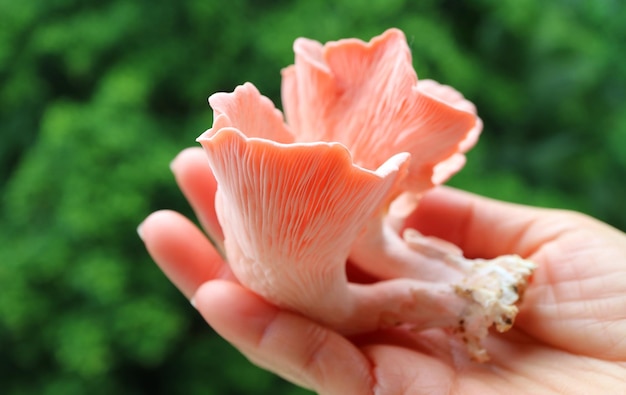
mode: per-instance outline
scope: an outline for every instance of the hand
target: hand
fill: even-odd
[[[187,219],[172,211],[159,211],[149,216],[140,227],[140,234],[153,258],[170,279],[193,303],[209,324],[253,362],[297,384],[323,394],[607,394],[626,393],[626,234],[578,213],[525,207],[496,201],[447,188],[438,188],[425,195],[416,211],[407,221],[407,226],[457,244],[468,257],[490,258],[505,254],[517,254],[535,261],[539,266],[527,291],[514,329],[506,333],[490,335],[485,345],[492,359],[484,365],[469,361],[462,346],[438,329],[413,334],[395,328],[348,339],[299,315],[276,308],[238,284],[228,267],[204,234]],[[221,234],[212,204],[216,186],[202,149],[184,150],[171,165],[177,181],[208,234],[220,243]]]

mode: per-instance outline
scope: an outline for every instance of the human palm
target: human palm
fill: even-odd
[[[174,284],[189,298],[212,327],[253,362],[298,384],[324,394],[497,394],[506,393],[613,394],[626,393],[626,235],[582,214],[531,208],[499,202],[441,187],[426,194],[415,213],[406,221],[408,226],[457,244],[468,256],[490,258],[505,254],[517,254],[536,262],[539,266],[527,291],[515,326],[509,333],[489,335],[485,345],[492,360],[482,365],[469,360],[462,345],[438,328],[414,334],[399,328],[346,338],[299,315],[277,308],[238,284],[227,265],[203,233],[182,215],[169,211],[160,211],[148,217],[140,227],[140,233],[151,255]],[[189,149],[180,154],[172,165],[177,181],[206,231],[217,244],[221,244],[221,232],[215,216],[213,201],[216,185],[201,149]]]

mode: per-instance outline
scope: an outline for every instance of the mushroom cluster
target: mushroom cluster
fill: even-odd
[[[216,93],[208,99],[214,112],[213,126],[197,139],[205,149],[218,185],[215,206],[224,237],[221,249],[239,282],[278,306],[301,313],[345,334],[363,333],[401,324],[412,330],[443,327],[464,341],[472,357],[482,362],[488,358],[481,342],[492,325],[501,332],[510,329],[518,310],[517,305],[536,265],[517,256],[504,256],[489,260],[467,260],[456,246],[402,227],[403,220],[419,203],[420,196],[461,169],[465,162],[464,153],[475,144],[483,126],[473,105],[454,89],[429,80],[418,80],[404,33],[392,28],[368,43],[352,38],[324,44],[300,37],[294,44],[295,63],[282,71],[282,97],[284,115],[249,82],[228,93]],[[374,283],[360,284],[350,282],[345,270],[348,262],[377,279]]]

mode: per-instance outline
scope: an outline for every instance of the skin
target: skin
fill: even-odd
[[[484,365],[470,361],[461,345],[439,330],[412,333],[394,329],[347,338],[297,314],[277,308],[238,284],[228,267],[202,231],[186,218],[172,211],[159,211],[152,214],[140,225],[139,232],[150,254],[168,277],[195,306],[210,326],[254,363],[297,384],[323,394],[557,394],[626,393],[626,234],[580,213],[533,208],[501,202],[447,188],[436,188],[424,196],[417,210],[407,221],[407,226],[457,244],[468,257],[490,258],[504,254],[517,254],[535,261],[539,266],[527,291],[514,329],[504,334],[492,333],[485,344],[492,360]],[[216,186],[203,151],[194,148],[182,151],[171,166],[180,187],[208,234],[219,242],[222,238],[212,205]]]

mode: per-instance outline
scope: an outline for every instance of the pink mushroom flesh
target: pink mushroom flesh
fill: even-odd
[[[483,127],[474,106],[455,90],[430,80],[418,81],[412,66],[411,55],[402,31],[391,29],[367,43],[351,39],[323,44],[303,38],[294,43],[295,64],[283,70],[282,96],[287,122],[280,111],[249,82],[231,92],[215,94],[208,99],[214,111],[214,125],[198,139],[207,153],[218,187],[215,206],[224,237],[224,250],[229,264],[240,282],[278,306],[294,310],[344,333],[366,332],[390,325],[404,324],[416,330],[434,327],[448,328],[467,344],[470,355],[479,361],[488,359],[480,343],[492,325],[502,332],[510,328],[517,313],[517,305],[535,265],[516,256],[503,256],[490,261],[465,259],[458,248],[441,240],[425,237],[410,229],[400,235],[398,223],[414,208],[423,192],[446,180],[465,165],[465,152],[475,144]],[[346,274],[347,259],[380,281],[365,285],[349,283]]]

